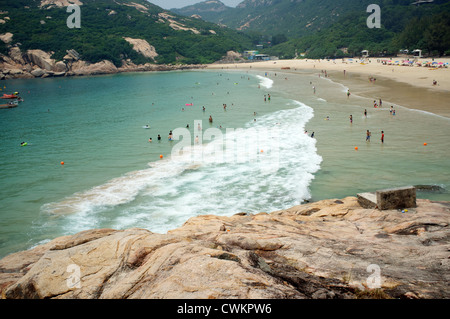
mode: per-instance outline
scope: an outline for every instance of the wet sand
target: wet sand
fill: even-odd
[[[425,111],[450,118],[450,69],[446,68],[431,69],[424,67],[415,67],[384,65],[376,59],[370,59],[371,62],[363,65],[355,62],[351,63],[340,60],[333,61],[321,60],[290,60],[270,61],[235,64],[210,64],[207,69],[254,70],[284,73],[290,73],[315,72],[323,76],[322,70],[326,70],[328,78],[349,88],[352,94],[376,100],[382,99],[384,107],[389,107],[391,103],[410,108]],[[436,62],[450,62],[448,58],[436,59]],[[369,81],[369,77],[375,77],[376,81]],[[433,85],[433,80],[437,81],[438,85]]]

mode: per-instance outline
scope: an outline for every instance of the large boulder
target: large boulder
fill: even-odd
[[[37,68],[30,72],[33,76],[38,77],[42,77],[46,72],[40,68]]]
[[[3,34],[0,34],[0,40],[7,44],[8,44],[12,41],[13,35],[12,33],[8,32],[7,32]]]
[[[56,73],[65,72],[68,70],[66,65],[63,61],[59,61],[55,63],[54,70]]]
[[[97,63],[92,64],[84,61],[79,61],[73,62],[70,72],[67,73],[70,75],[89,75],[104,74],[108,74],[117,73],[118,71],[117,67],[110,61],[105,60]]]
[[[42,69],[49,71],[53,71],[54,66],[55,64],[55,60],[51,58],[50,54],[41,50],[37,49],[38,50],[28,50],[27,53],[28,58],[30,62]]]
[[[23,58],[22,53],[19,47],[12,47],[9,51],[9,55],[11,59],[15,61],[17,63],[22,64],[20,65],[25,65],[25,62]]]

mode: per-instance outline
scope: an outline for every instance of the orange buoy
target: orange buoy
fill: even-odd
[[[358,149],[358,147],[355,147],[356,152]]]
[[[259,151],[262,153],[264,153],[264,150]]]
[[[160,159],[164,158],[163,157],[163,155],[160,155]]]
[[[61,165],[64,165],[65,164],[62,160],[61,163]]]
[[[424,146],[427,146],[427,143],[424,143]]]

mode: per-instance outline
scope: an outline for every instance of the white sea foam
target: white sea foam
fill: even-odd
[[[260,85],[268,89],[272,88],[274,81],[269,78],[258,75],[257,76],[257,77],[260,81]]]
[[[313,109],[300,102],[292,101],[289,109],[266,115],[246,124],[242,129],[233,131],[202,146],[190,148],[180,154],[178,158],[170,158],[150,163],[148,169],[132,172],[86,191],[75,194],[61,201],[44,205],[42,211],[52,214],[66,214],[68,231],[74,232],[90,228],[103,227],[102,218],[109,221],[108,227],[119,229],[134,227],[146,228],[156,232],[164,232],[180,225],[189,218],[201,214],[231,215],[243,211],[251,213],[268,212],[292,206],[310,198],[309,186],[320,166],[322,158],[318,155],[314,140],[303,133],[305,125],[313,116]]]

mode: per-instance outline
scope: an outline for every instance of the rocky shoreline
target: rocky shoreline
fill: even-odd
[[[35,298],[78,299],[114,299],[118,298],[145,299],[149,298],[176,299],[238,298],[245,299],[339,299],[369,298],[442,299],[449,298],[450,262],[449,242],[450,202],[434,202],[418,198],[417,206],[406,211],[367,209],[360,206],[356,197],[335,199],[306,204],[277,212],[253,214],[240,213],[230,217],[207,215],[190,218],[182,227],[160,235],[143,229],[116,230],[108,229],[91,230],[59,238],[30,250],[12,254],[0,260],[0,292],[3,299]]]
[[[45,78],[50,77],[79,76],[99,75],[129,72],[164,71],[195,69],[202,69],[206,67],[205,65],[162,65],[149,63],[138,65],[134,64],[131,60],[122,60],[122,65],[118,68],[110,61],[106,60],[95,63],[91,63],[81,60],[79,54],[74,50],[68,50],[66,55],[62,61],[57,61],[51,58],[52,54],[41,50],[29,50],[23,53],[18,46],[11,47],[8,55],[0,54],[0,80],[17,79]]]

